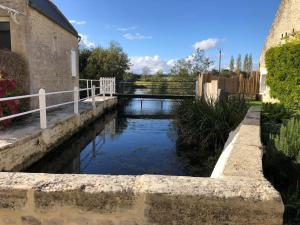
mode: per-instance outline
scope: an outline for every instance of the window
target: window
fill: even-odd
[[[10,25],[9,21],[1,21],[0,19],[0,49],[11,50],[11,38],[10,29]]]

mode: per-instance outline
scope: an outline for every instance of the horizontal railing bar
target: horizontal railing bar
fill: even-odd
[[[177,82],[184,83],[196,83],[196,81],[131,81],[133,82],[127,81],[119,81],[121,82],[117,82],[117,84],[120,83],[118,84],[123,83],[139,83],[137,82],[146,83],[177,83],[175,82],[179,83]]]
[[[75,103],[73,102],[75,101],[70,101],[72,102],[68,102],[59,104],[46,107],[46,109],[50,109],[55,108],[66,105],[71,104]]]
[[[90,99],[89,97],[81,99],[78,101],[84,101]]]
[[[4,121],[5,120],[14,118],[26,115],[33,113],[38,112],[41,110],[39,109],[35,109],[37,110],[33,110],[25,112],[12,115],[4,117],[2,117],[1,116],[0,121]]]
[[[101,80],[96,80],[84,79],[79,79],[79,81],[99,81]]]
[[[16,96],[12,97],[0,98],[0,102],[5,101],[16,100],[21,99],[34,97],[38,97],[40,95],[38,94],[34,94],[30,95]]]
[[[46,96],[51,95],[63,94],[68,93],[74,93],[74,90],[70,90],[72,91],[67,91],[53,92],[45,93]]]

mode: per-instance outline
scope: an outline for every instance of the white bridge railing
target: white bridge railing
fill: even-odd
[[[99,83],[99,87],[96,87],[94,81],[90,80],[85,80],[89,86],[83,89],[79,89],[79,88],[75,86],[73,90],[65,91],[52,92],[46,93],[45,89],[40,89],[38,94],[27,95],[11,97],[4,98],[0,98],[0,103],[3,102],[32,98],[38,98],[39,107],[38,109],[30,110],[21,113],[13,114],[8,116],[0,117],[0,122],[3,121],[38,112],[40,113],[40,129],[47,129],[47,110],[50,109],[57,108],[62,106],[74,104],[74,114],[79,115],[79,103],[91,98],[92,107],[95,112],[96,106],[95,96],[105,96],[108,94],[112,97],[115,92],[115,78],[105,78],[97,81]],[[73,100],[71,101],[49,106],[47,106],[46,97],[48,96],[52,96],[65,94],[69,94],[73,92]],[[87,92],[87,97],[82,99],[80,97],[80,92]],[[99,94],[95,94],[98,89]]]

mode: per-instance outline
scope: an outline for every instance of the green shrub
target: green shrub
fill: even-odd
[[[292,118],[282,125],[280,129],[280,133],[274,137],[273,138],[275,145],[275,146],[277,150],[282,152],[288,157],[291,159],[296,161],[298,159],[300,164],[300,120],[293,118]]]
[[[284,104],[291,108],[300,108],[300,47],[300,43],[296,42],[290,42],[283,45],[269,49],[266,54],[266,66],[268,71],[267,80],[267,84],[271,90],[270,92],[271,96],[279,100]]]
[[[195,150],[201,152],[205,151],[214,154],[222,150],[225,143],[228,138],[230,132],[238,126],[243,119],[248,109],[248,106],[245,100],[241,99],[220,100],[214,103],[213,101],[208,102],[202,99],[201,100],[191,101],[184,101],[178,104],[175,110],[177,131],[180,141],[190,146]]]

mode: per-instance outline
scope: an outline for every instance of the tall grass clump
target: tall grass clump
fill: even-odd
[[[175,108],[176,124],[178,136],[178,141],[188,147],[187,151],[189,150],[212,155],[218,154],[223,149],[224,145],[228,138],[230,132],[236,128],[242,121],[248,109],[248,105],[244,99],[234,98],[229,100],[221,99],[215,102],[202,99],[191,101],[193,100],[184,101],[180,102]]]

